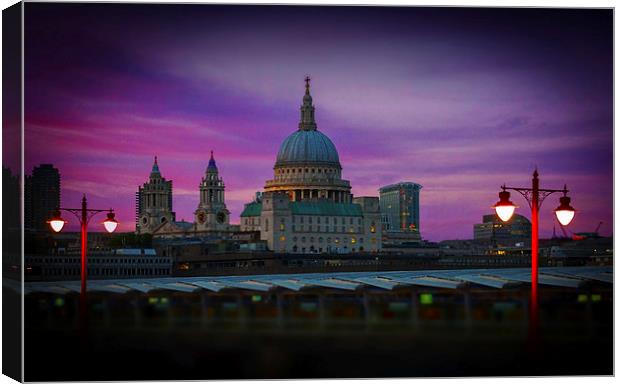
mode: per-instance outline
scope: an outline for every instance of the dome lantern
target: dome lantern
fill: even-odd
[[[301,117],[298,130],[286,138],[281,145],[276,160],[276,167],[287,166],[321,165],[332,166],[341,169],[338,152],[332,141],[324,134],[318,131],[314,118],[314,107],[312,103],[312,98],[310,94],[310,77],[306,75],[305,82],[305,92],[301,109]]]
[[[312,98],[310,94],[310,82],[311,78],[307,75],[305,78],[305,92],[302,105],[300,108],[301,114],[299,125],[299,130],[312,131],[316,131],[317,128],[314,116],[315,109],[312,103]]]

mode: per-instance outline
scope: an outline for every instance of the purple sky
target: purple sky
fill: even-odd
[[[538,165],[542,188],[560,188],[567,182],[577,213],[569,231],[591,231],[603,220],[602,234],[612,234],[613,175],[612,70],[612,14],[611,10],[455,9],[332,7],[258,7],[192,5],[26,4],[25,76],[26,172],[39,163],[53,163],[62,173],[62,205],[77,206],[83,191],[94,208],[115,207],[122,231],[134,229],[134,192],[148,178],[154,155],[158,157],[163,176],[174,181],[174,207],[178,219],[192,220],[198,201],[198,187],[212,148],[226,186],[226,201],[235,224],[243,207],[270,177],[280,143],[297,128],[304,75],[311,74],[318,129],[330,137],[339,151],[344,178],[351,180],[354,195],[378,195],[378,187],[398,181],[412,181],[424,185],[421,194],[421,232],[429,240],[473,237],[473,227],[497,200],[500,184],[529,187],[532,170]],[[558,196],[550,196],[541,210],[541,236],[550,236]],[[520,213],[530,217],[523,197],[512,194]]]

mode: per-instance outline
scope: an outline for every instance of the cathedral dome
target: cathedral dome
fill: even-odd
[[[316,130],[298,130],[285,139],[280,148],[277,157],[276,166],[299,165],[314,163],[327,164],[340,166],[338,153],[332,141],[324,134]]]
[[[312,98],[310,94],[309,77],[307,77],[305,94],[303,98],[303,103],[300,109],[301,115],[298,130],[286,138],[280,147],[277,157],[275,167],[291,165],[296,166],[309,164],[332,165],[340,168],[339,156],[335,146],[327,136],[318,131],[314,117],[314,107],[312,103]]]

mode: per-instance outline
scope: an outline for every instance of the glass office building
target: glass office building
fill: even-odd
[[[383,229],[390,232],[419,232],[420,225],[419,204],[419,193],[422,186],[416,183],[410,182],[400,182],[395,184],[390,185],[380,188],[380,207]]]

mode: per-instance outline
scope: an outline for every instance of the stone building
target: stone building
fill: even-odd
[[[318,130],[315,120],[315,110],[310,92],[310,79],[306,77],[305,92],[300,110],[300,121],[297,130],[283,141],[277,154],[273,179],[266,181],[263,196],[246,205],[241,215],[241,231],[260,231],[261,239],[267,241],[269,249],[279,252],[306,253],[343,253],[367,251],[378,251],[381,247],[381,220],[379,208],[379,199],[375,197],[361,197],[353,198],[349,181],[342,178],[342,168],[336,148],[330,139]]]
[[[200,201],[197,209],[194,214],[196,226],[198,231],[220,230],[224,230],[228,229],[229,223],[229,212],[226,207],[224,194],[225,190],[224,182],[220,176],[212,151],[205,174],[202,179],[199,187],[200,193]]]
[[[141,234],[152,234],[156,228],[167,222],[174,222],[175,218],[175,214],[172,210],[172,181],[167,180],[161,176],[156,155],[148,181],[138,188],[136,195],[136,233]]]
[[[239,232],[239,226],[229,224],[229,218],[230,214],[225,203],[225,186],[223,180],[219,175],[219,171],[214,158],[213,151],[211,151],[210,158],[204,175],[199,185],[199,201],[198,206],[194,213],[194,222],[176,221],[169,221],[162,224],[153,231],[153,235],[155,240],[178,239],[184,239],[199,238],[203,240],[213,241],[231,239],[234,233]]]

